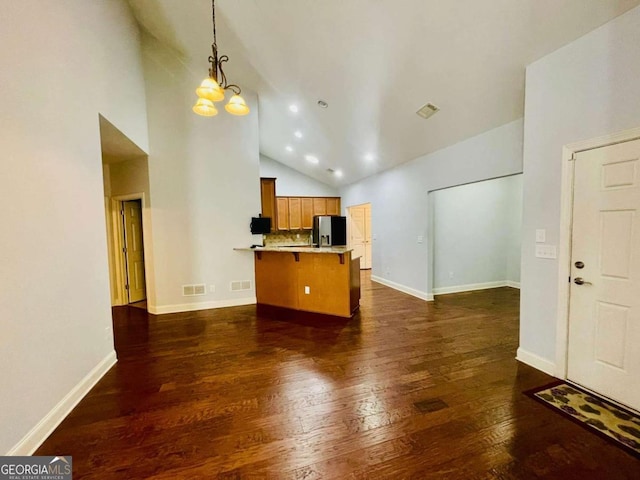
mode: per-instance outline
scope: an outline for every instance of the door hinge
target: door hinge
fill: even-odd
[[[125,285],[125,289],[128,290],[129,290],[129,285],[127,285],[129,284]]]
[[[123,216],[125,216],[125,211],[126,210],[122,209],[120,211],[121,216],[125,217]]]
[[[569,275],[568,279],[568,282],[571,283],[571,277]]]
[[[124,252],[122,253],[127,253],[127,248],[125,247],[123,247],[122,251]]]

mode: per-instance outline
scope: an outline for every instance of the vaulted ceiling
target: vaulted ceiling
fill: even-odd
[[[638,0],[217,0],[218,48],[231,57],[226,72],[232,81],[259,94],[260,152],[319,180],[336,185],[346,184],[438,150],[523,116],[525,66],[638,5]],[[210,0],[129,0],[135,16],[143,28],[182,56],[189,68],[198,68],[204,78],[212,38]],[[428,121],[420,118],[415,112],[428,101],[442,109]],[[315,156],[320,162],[314,165],[305,159],[306,154]],[[327,172],[328,168],[342,171],[342,178]],[[330,104],[325,110],[317,105],[319,99]],[[289,110],[290,104],[298,107],[297,114]],[[303,138],[294,137],[297,130]]]

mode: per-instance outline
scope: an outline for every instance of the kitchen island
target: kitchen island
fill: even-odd
[[[255,258],[255,276],[257,303],[261,305],[267,305],[343,317],[351,317],[359,307],[360,291],[360,258],[351,258],[352,250],[344,247],[325,247],[317,248],[302,246],[298,247],[258,247],[250,249],[236,249],[253,251]]]

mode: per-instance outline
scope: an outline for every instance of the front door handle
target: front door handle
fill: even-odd
[[[577,277],[574,279],[574,283],[578,285],[592,285],[592,283],[584,280],[582,277]]]

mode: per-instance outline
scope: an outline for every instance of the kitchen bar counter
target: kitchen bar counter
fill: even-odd
[[[250,248],[234,248],[234,250],[241,251],[247,251],[262,252],[266,251],[273,252],[308,253],[335,253],[342,254],[353,250],[346,247],[315,247],[302,245],[300,246],[270,246]]]
[[[273,247],[239,248],[234,250],[255,252],[255,278],[257,303],[261,304],[343,317],[351,317],[359,306],[360,292],[360,258],[351,259],[352,250],[345,247],[326,247],[318,248],[300,246],[296,247]]]

